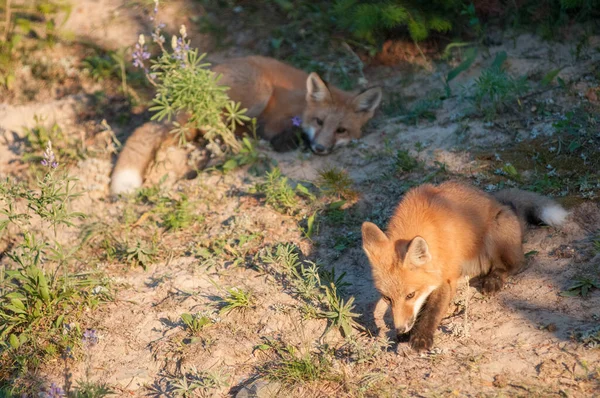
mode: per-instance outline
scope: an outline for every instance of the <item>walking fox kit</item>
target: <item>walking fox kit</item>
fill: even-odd
[[[335,147],[346,144],[352,139],[360,138],[362,126],[372,117],[382,98],[382,94],[380,88],[372,88],[358,94],[352,94],[327,85],[316,73],[309,74],[273,59],[259,56],[241,57],[213,67],[213,72],[223,75],[219,83],[229,88],[228,95],[233,101],[241,103],[242,107],[247,109],[247,116],[258,119],[262,137],[271,141],[275,145],[293,129],[292,118],[301,117],[303,130],[307,137],[312,150],[317,154],[322,155],[328,154]],[[128,140],[120,155],[112,175],[111,194],[117,194],[133,190],[142,185],[144,171],[152,159],[157,149],[166,138],[168,133],[165,128],[155,123],[149,123],[137,129]]]
[[[515,189],[506,190],[490,195],[472,187],[456,182],[447,182],[437,186],[426,184],[409,191],[398,206],[389,224],[387,233],[382,232],[375,224],[366,221],[362,226],[363,246],[371,265],[375,286],[392,310],[394,326],[398,335],[411,331],[409,342],[412,348],[418,350],[432,348],[434,334],[455,293],[458,279],[465,275],[471,276],[484,275],[482,289],[486,293],[495,293],[501,289],[508,274],[519,270],[524,262],[522,238],[526,225],[543,223],[552,226],[561,226],[567,214],[563,208],[551,200],[536,194]]]

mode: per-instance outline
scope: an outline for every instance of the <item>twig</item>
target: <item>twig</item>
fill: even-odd
[[[465,337],[469,337],[469,332],[468,327],[469,329],[468,318],[469,301],[470,297],[470,289],[469,278],[467,275],[465,278],[466,281],[465,300],[464,324],[463,325],[464,335]]]
[[[4,39],[3,39],[5,42],[8,41],[8,37],[10,28],[11,8],[11,0],[6,0],[6,9],[5,24]]]

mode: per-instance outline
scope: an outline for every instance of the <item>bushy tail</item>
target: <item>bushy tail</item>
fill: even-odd
[[[516,189],[505,189],[492,194],[499,202],[512,208],[522,222],[531,225],[537,225],[544,224],[555,227],[559,227],[563,225],[568,214],[566,210],[552,199],[543,196],[535,193]]]
[[[163,124],[151,122],[143,125],[136,129],[126,142],[120,154],[113,170],[111,178],[110,191],[111,195],[116,195],[133,191],[142,185],[145,171],[151,161],[154,157],[156,152],[168,135],[168,128]]]

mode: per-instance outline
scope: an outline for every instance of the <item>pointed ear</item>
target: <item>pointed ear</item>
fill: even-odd
[[[313,72],[308,76],[306,84],[307,84],[306,102],[322,102],[331,99],[331,94],[325,82],[321,79],[317,73]]]
[[[363,248],[365,252],[371,261],[375,258],[381,257],[383,253],[381,252],[385,250],[385,246],[389,243],[389,239],[384,232],[379,229],[376,225],[370,222],[364,222],[362,225],[362,232]]]
[[[417,236],[409,243],[405,259],[409,261],[411,265],[419,267],[424,265],[431,260],[432,256],[431,256],[427,242],[421,236]]]
[[[374,112],[379,105],[382,99],[382,92],[379,87],[375,87],[367,90],[357,95],[353,100],[353,104],[357,113],[365,112],[369,113]]]

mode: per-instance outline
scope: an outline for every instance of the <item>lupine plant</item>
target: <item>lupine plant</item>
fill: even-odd
[[[212,147],[216,149],[237,152],[241,146],[236,139],[234,133],[237,127],[250,120],[245,114],[246,109],[242,109],[240,104],[230,100],[226,93],[228,88],[218,84],[221,77],[209,69],[210,64],[205,61],[206,54],[199,54],[199,50],[190,48],[190,42],[187,36],[186,26],[182,25],[179,31],[179,36],[175,35],[171,38],[171,49],[167,49],[165,36],[162,31],[165,25],[158,21],[159,0],[154,1],[154,14],[151,18],[155,25],[151,35],[153,43],[159,48],[159,55],[153,60],[144,35],[139,36],[133,54],[133,65],[144,70],[149,81],[156,89],[156,94],[153,100],[154,106],[150,109],[155,112],[151,120],[161,121],[166,118],[169,122],[173,121],[174,128],[172,133],[178,135],[181,143],[185,143],[187,134],[192,130],[201,130],[208,141],[218,144]],[[187,119],[183,124],[177,121]]]
[[[74,274],[69,271],[69,265],[73,262],[77,247],[67,248],[60,241],[60,234],[73,227],[76,219],[84,217],[82,213],[70,211],[70,204],[79,194],[74,192],[76,180],[63,170],[53,151],[51,142],[48,142],[41,164],[45,170],[44,176],[37,179],[34,188],[8,178],[0,183],[0,238],[7,238],[12,243],[5,252],[6,257],[0,265],[0,387],[9,386],[15,391],[27,392],[29,387],[15,382],[15,377],[32,372],[47,359],[54,358],[81,346],[81,330],[78,323],[78,315],[86,308],[92,308],[107,298],[103,284],[99,278],[90,274]],[[60,396],[60,389],[50,387],[50,396]]]

